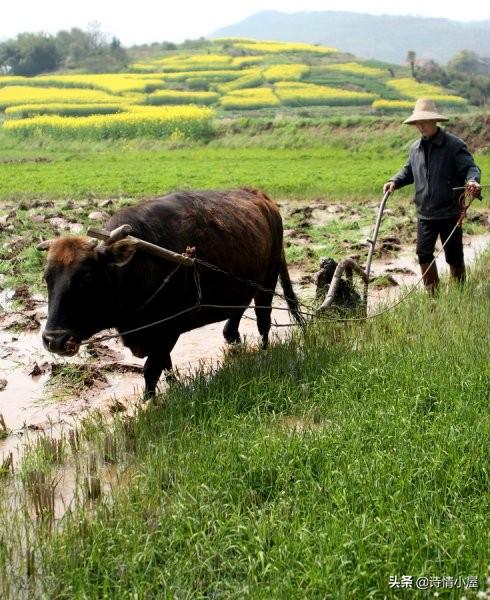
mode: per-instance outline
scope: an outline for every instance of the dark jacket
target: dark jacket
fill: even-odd
[[[427,167],[421,138],[411,145],[408,161],[392,179],[396,189],[415,182],[415,194],[414,201],[416,205],[417,215],[419,219],[439,219],[457,217],[460,213],[458,201],[461,192],[453,192],[451,188],[464,186],[468,180],[480,181],[480,170],[475,163],[465,143],[457,137],[439,128],[438,133],[432,138],[427,157]]]

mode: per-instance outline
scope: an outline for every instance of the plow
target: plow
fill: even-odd
[[[354,291],[356,298],[361,300],[362,315],[367,316],[367,308],[371,268],[384,210],[391,192],[385,192],[377,209],[375,222],[367,242],[369,247],[366,265],[362,267],[353,257],[348,257],[337,263],[329,259],[333,264],[334,272],[328,276],[324,299],[315,308],[302,304],[302,314],[305,319],[325,316],[334,304],[341,286],[346,283],[354,290],[352,284],[354,275],[360,278],[363,285],[362,298]],[[215,265],[208,264],[193,255],[193,249],[188,248],[185,253],[178,253],[134,236],[130,225],[124,224],[109,232],[94,228],[89,228],[86,234],[90,237],[103,242],[103,244],[109,246],[123,239],[129,241],[142,251],[163,260],[176,264],[176,270],[181,266],[187,268],[194,269],[197,287],[199,287],[197,267],[202,266],[221,272],[236,280],[242,279],[232,273],[226,272]],[[204,304],[199,301],[196,305],[185,310],[189,311],[199,308],[215,308],[219,306]],[[146,325],[138,329],[144,329],[163,323],[160,321]],[[259,289],[261,286],[252,281],[240,280]],[[264,290],[270,292],[282,298],[282,295],[273,290]],[[289,310],[284,307],[274,307],[280,310]],[[322,291],[317,286],[317,294]],[[114,336],[104,336],[104,340]],[[166,284],[165,280],[159,290]],[[181,316],[180,312],[173,317]],[[225,308],[225,304],[218,307]],[[248,308],[238,306],[235,308]],[[165,321],[172,319],[167,317]],[[346,281],[342,280],[345,275]]]
[[[378,313],[368,315],[368,306],[369,286],[371,282],[371,269],[386,203],[392,192],[387,191],[383,196],[377,208],[375,221],[370,235],[366,241],[368,248],[367,260],[364,267],[351,257],[344,258],[338,264],[329,259],[335,266],[334,274],[329,276],[325,291],[325,297],[319,306],[313,307],[301,304],[301,313],[306,320],[319,317],[334,321],[358,321],[378,316],[397,306],[409,296],[423,279],[424,274],[404,296],[392,305]],[[243,279],[214,265],[205,262],[194,256],[194,248],[187,248],[186,252],[178,253],[134,236],[130,225],[124,224],[109,232],[91,227],[87,232],[88,236],[101,241],[108,246],[123,239],[130,241],[140,250],[156,257],[176,264],[176,270],[181,266],[193,269],[198,293],[198,302],[183,312],[189,312],[198,308],[248,308],[248,306],[234,306],[202,304],[199,292],[200,287],[197,267],[202,266],[216,271],[254,287],[264,289],[255,282]],[[362,280],[361,312],[355,317],[328,318],[329,309],[334,306],[339,290],[343,282],[348,284],[350,289],[354,290],[353,283],[354,274]],[[433,264],[456,229],[462,222],[470,205],[474,198],[467,196],[465,187],[452,189],[461,192],[460,202],[461,214],[455,227],[429,267]],[[182,315],[182,311],[174,315],[125,333],[147,329]],[[285,298],[275,290],[265,290],[285,300]],[[118,334],[114,336],[104,336],[103,340],[122,335]],[[159,291],[169,282],[165,279]],[[274,307],[278,310],[289,310],[285,307]],[[317,297],[320,290],[317,286]]]

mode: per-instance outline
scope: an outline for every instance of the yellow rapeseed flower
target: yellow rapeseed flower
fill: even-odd
[[[216,103],[219,98],[219,94],[214,92],[198,91],[194,92],[190,91],[170,90],[162,90],[152,94],[147,97],[147,103],[155,105],[178,104],[203,104],[207,105]]]
[[[296,82],[280,82],[275,84],[275,92],[283,104],[291,106],[320,105],[357,105],[370,104],[376,97],[376,95],[363,92],[358,92],[326,86]]]
[[[249,50],[250,50],[262,53],[278,53],[299,52],[303,52],[319,54],[330,54],[339,52],[336,48],[319,46],[305,43],[287,43],[275,41],[259,41],[255,42],[238,42],[234,43],[234,47]]]
[[[414,101],[402,100],[394,100],[376,99],[372,104],[372,109],[380,111],[389,111],[406,110],[413,109]]]
[[[185,138],[195,139],[205,137],[210,134],[212,125],[211,120],[214,114],[211,108],[188,105],[189,106],[139,107],[129,107],[126,112],[108,115],[97,115],[81,117],[41,116],[18,120],[9,120],[4,123],[4,128],[8,131],[21,137],[44,136],[48,135],[57,138],[65,139],[80,138],[94,139],[134,137],[145,136],[167,138],[173,134]]]
[[[355,62],[347,62],[345,63],[335,63],[323,66],[321,70],[330,71],[336,71],[348,73],[357,74],[365,76],[370,76],[377,77],[381,76],[386,75],[387,71],[384,69],[373,67],[368,66],[361,63]]]
[[[0,89],[0,109],[17,104],[38,103],[113,103],[118,101],[118,98],[98,90],[64,88],[17,86],[7,86]]]
[[[82,104],[70,103],[66,104],[58,103],[42,103],[40,104],[26,104],[10,106],[5,109],[5,114],[7,118],[26,118],[38,115],[80,116],[86,116],[96,114],[109,114],[119,112],[123,110],[123,104]]]
[[[299,80],[310,71],[310,66],[303,64],[281,64],[268,67],[264,72],[264,76],[267,81],[272,82],[295,80]]]
[[[466,100],[460,96],[448,94],[442,87],[435,85],[424,83],[420,83],[410,78],[401,78],[397,79],[391,79],[386,83],[395,89],[400,93],[408,98],[416,99],[419,98],[425,98],[434,100],[438,105],[455,105],[462,106],[466,104]]]
[[[227,110],[240,109],[254,109],[279,106],[280,103],[278,98],[270,88],[249,88],[231,91],[220,99],[220,103],[223,108]]]

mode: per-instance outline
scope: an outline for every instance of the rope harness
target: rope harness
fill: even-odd
[[[221,273],[227,277],[261,291],[266,292],[287,302],[292,300],[282,294],[251,280],[242,278],[215,265],[202,260],[195,257],[193,268],[193,276],[196,287],[197,300],[195,304],[178,312],[156,321],[119,333],[102,336],[95,339],[99,342],[121,337],[149,329],[166,323],[198,309],[247,309],[251,305],[226,305],[202,303],[202,291],[198,266]],[[457,222],[437,253],[424,272],[406,293],[392,304],[377,312],[359,317],[333,317],[320,313],[313,307],[304,303],[297,302],[302,309],[297,311],[300,316],[311,318],[318,318],[325,321],[334,322],[360,322],[379,317],[389,312],[404,302],[416,289],[436,261],[455,232],[461,225],[474,198],[464,187],[458,201],[461,211]],[[180,265],[177,265],[169,274],[158,288],[138,309],[139,312],[150,303],[161,292],[178,270]],[[272,323],[273,327],[290,327],[299,326],[299,323],[280,324]],[[254,305],[254,309],[271,309],[271,306]],[[290,311],[289,307],[274,307],[274,310]],[[90,339],[80,343],[84,345],[90,343]],[[244,316],[249,319],[256,320],[252,317]]]

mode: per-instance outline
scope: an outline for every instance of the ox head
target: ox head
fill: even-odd
[[[44,276],[48,289],[48,319],[42,335],[45,348],[50,351],[65,356],[73,356],[78,350],[81,342],[97,332],[114,325],[117,292],[114,288],[114,270],[128,263],[133,256],[136,249],[135,241],[122,240],[109,246],[97,246],[97,241],[82,237],[63,237],[38,244],[38,250],[48,250],[47,265]]]

